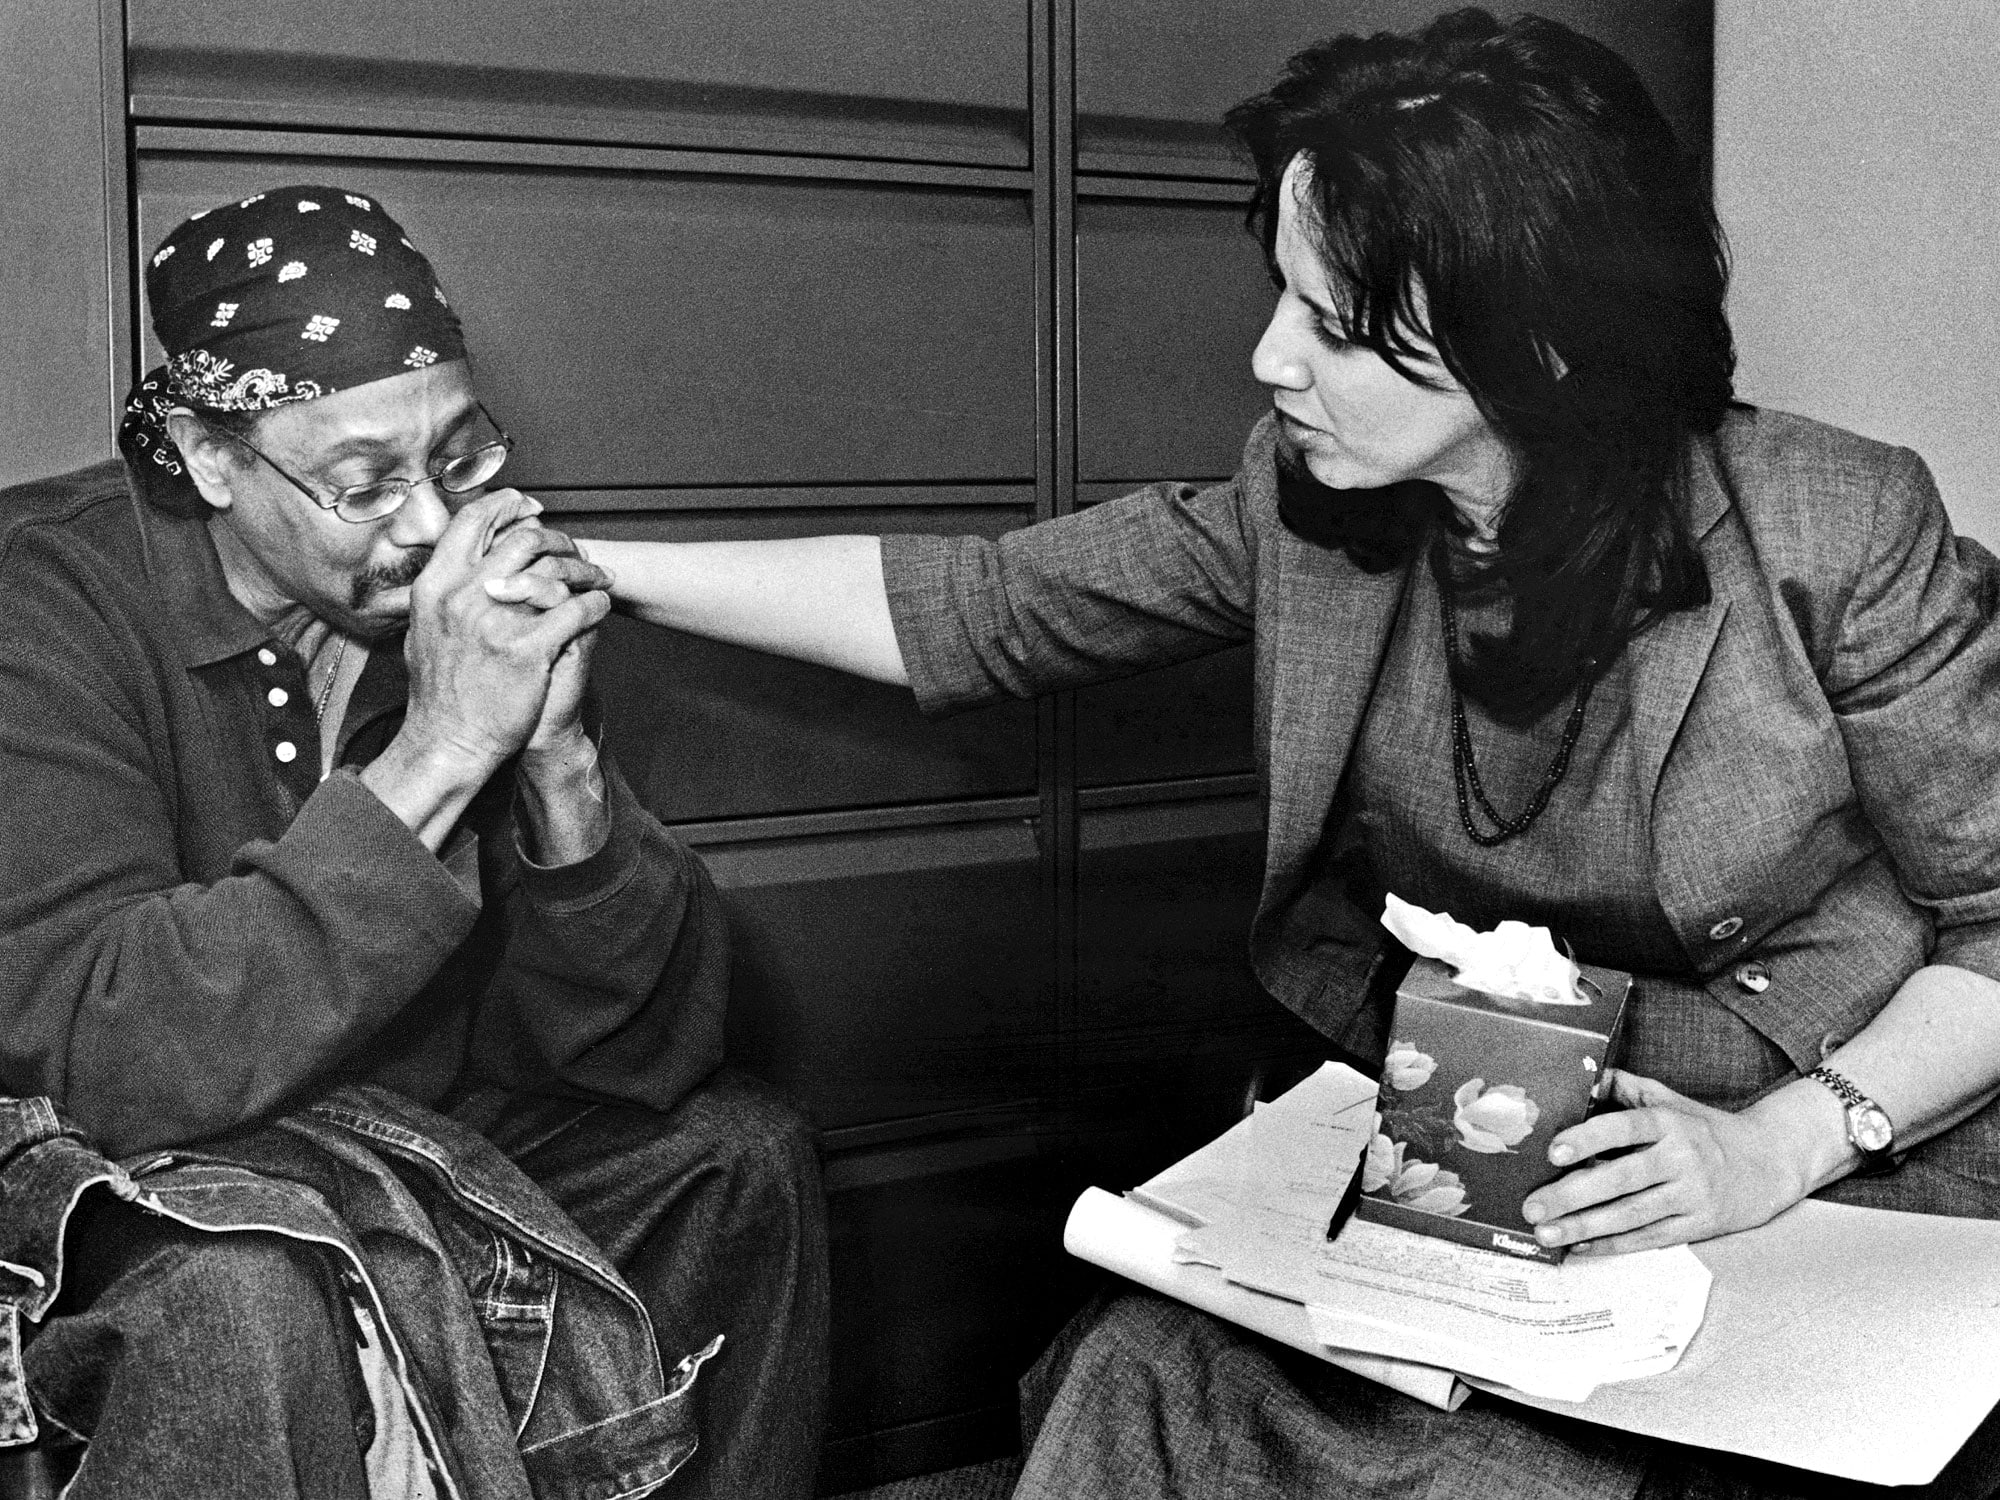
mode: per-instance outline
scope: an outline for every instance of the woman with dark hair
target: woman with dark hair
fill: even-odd
[[[1696,175],[1628,65],[1562,25],[1463,10],[1411,36],[1336,37],[1296,56],[1275,88],[1229,116],[1258,167],[1252,215],[1281,291],[1252,365],[1274,400],[1231,482],[1202,491],[1167,484],[993,541],[908,537],[687,545],[588,544],[642,618],[911,685],[929,712],[1071,688],[1255,639],[1258,748],[1269,794],[1268,864],[1250,949],[1263,986],[1351,1054],[1377,1062],[1402,954],[1376,922],[1386,890],[1484,928],[1508,917],[1549,925],[1588,960],[1638,975],[1613,1110],[1554,1137],[1550,1160],[1574,1169],[1527,1201],[1536,1237],[1590,1255],[1699,1239],[1759,1224],[1810,1193],[1927,1212],[2000,1217],[2000,866],[2000,564],[1955,536],[1917,458],[1807,420],[1735,405],[1721,238]],[[1034,1443],[1022,1495],[1825,1493],[1804,1476],[1617,1434],[1482,1398],[1447,1416],[1149,1294],[1131,1292],[1083,1313],[1026,1384]],[[1969,1478],[1982,1459],[1969,1448],[1946,1479]]]
[[[1504,523],[1504,546],[1461,558],[1460,586],[1507,599],[1510,629],[1471,644],[1462,685],[1506,721],[1527,724],[1587,682],[1655,612],[1707,601],[1702,565],[1678,503],[1691,439],[1714,433],[1730,406],[1733,346],[1723,307],[1727,267],[1711,208],[1664,121],[1621,59],[1566,28],[1525,16],[1508,28],[1472,11],[1439,21],[1419,38],[1338,36],[1294,56],[1276,88],[1231,110],[1228,123],[1259,172],[1249,217],[1276,282],[1313,339],[1360,345],[1410,387],[1469,396],[1479,427],[1507,456],[1475,497],[1443,494],[1436,480],[1343,460],[1350,420],[1316,435],[1307,390],[1278,398],[1281,516],[1292,529],[1376,569],[1403,561],[1434,523]],[[1288,384],[1275,321],[1256,371],[1277,392]],[[1392,505],[1382,505],[1381,484],[1408,480]],[[1378,442],[1395,422],[1365,422]],[[1339,400],[1337,380],[1314,387]]]

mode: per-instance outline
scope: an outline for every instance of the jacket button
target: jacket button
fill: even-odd
[[[276,665],[278,658],[272,650],[267,647],[258,649],[257,660],[264,666],[271,667]]]
[[[280,741],[274,748],[273,752],[277,760],[283,763],[291,763],[298,755],[297,747],[289,741]]]
[[[1822,1061],[1828,1060],[1844,1041],[1840,1033],[1830,1031],[1821,1038],[1819,1048]]]
[[[1732,938],[1742,929],[1743,921],[1740,916],[1730,916],[1717,921],[1709,930],[1708,935],[1711,940],[1719,942]]]
[[[1752,961],[1739,965],[1734,972],[1734,979],[1739,988],[1748,994],[1761,994],[1769,988],[1772,976],[1767,966],[1760,962]]]

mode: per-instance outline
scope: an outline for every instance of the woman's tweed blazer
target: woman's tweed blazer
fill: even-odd
[[[1691,456],[1690,519],[1712,582],[1713,602],[1667,616],[1630,645],[1633,733],[1642,775],[1653,785],[1650,838],[1659,903],[1707,990],[1807,1071],[1875,1014],[1912,970],[1932,961],[2000,978],[2000,566],[1978,543],[1954,537],[1928,471],[1915,455],[1789,414],[1743,409]],[[1279,524],[1272,478],[1273,422],[1252,431],[1237,478],[1204,490],[1164,484],[1000,539],[885,538],[884,554],[893,619],[920,703],[931,713],[1083,685],[1255,638],[1255,740],[1268,797],[1267,868],[1250,950],[1264,986],[1328,1034],[1365,1050],[1380,1037],[1357,1012],[1384,945],[1378,922],[1311,878],[1404,584],[1402,570],[1372,576]],[[2000,1118],[1992,1146],[1952,1168],[2000,1184]],[[1732,977],[1752,957],[1769,967],[1771,983],[1757,993]]]

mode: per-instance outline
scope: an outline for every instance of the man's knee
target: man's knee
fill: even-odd
[[[57,1315],[95,1313],[138,1325],[154,1319],[168,1326],[260,1324],[268,1316],[299,1322],[329,1305],[330,1274],[325,1270],[321,1248],[265,1231],[203,1231],[100,1191],[86,1195],[70,1219],[64,1243],[64,1288]]]
[[[335,1310],[335,1295],[316,1248],[260,1232],[205,1233],[136,1212],[124,1235],[112,1242],[75,1246],[104,1270],[87,1299],[67,1294],[51,1320],[26,1347],[25,1364],[38,1407],[69,1431],[87,1434],[97,1430],[108,1401],[153,1399],[148,1393],[170,1383],[182,1405],[203,1410],[271,1409],[307,1389],[323,1400],[330,1378],[346,1386],[351,1358],[345,1322]]]
[[[331,1289],[317,1249],[267,1232],[200,1234],[185,1242],[159,1277],[156,1294],[162,1321],[175,1328],[206,1327],[227,1332],[241,1342],[291,1343],[336,1327]]]
[[[762,1081],[724,1069],[689,1097],[674,1113],[671,1126],[698,1152],[705,1171],[717,1174],[736,1191],[777,1194],[787,1198],[817,1201],[820,1191],[817,1134],[803,1112]]]

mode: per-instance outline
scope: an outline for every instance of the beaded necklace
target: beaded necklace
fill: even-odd
[[[1440,577],[1438,589],[1447,655],[1447,676],[1451,694],[1454,783],[1462,825],[1468,836],[1481,847],[1494,847],[1526,832],[1541,814],[1566,773],[1595,683],[1595,662],[1587,662],[1559,746],[1543,778],[1519,815],[1510,819],[1496,810],[1485,792],[1477,768],[1464,703],[1451,670],[1461,656],[1456,614],[1448,581]],[[1475,801],[1481,813],[1495,826],[1492,832],[1482,831],[1475,823],[1471,806]]]

